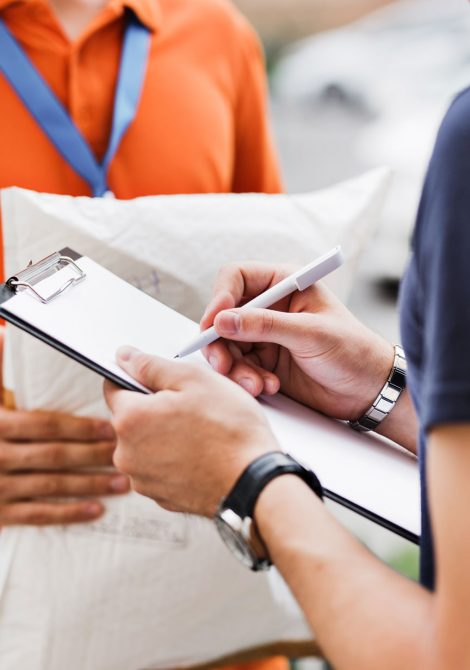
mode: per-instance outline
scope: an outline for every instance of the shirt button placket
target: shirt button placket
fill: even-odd
[[[79,74],[78,70],[79,66],[79,53],[77,48],[71,44],[69,58],[68,75],[69,79],[68,84],[68,88],[69,96],[68,94],[69,113],[72,119],[78,124],[80,116]]]
[[[83,63],[82,58],[84,45],[81,42],[80,45],[75,46],[71,52],[70,61],[70,83],[71,113],[72,117],[77,126],[90,144],[91,139],[90,136],[91,127],[93,124],[93,111],[91,101],[84,93],[83,83]]]

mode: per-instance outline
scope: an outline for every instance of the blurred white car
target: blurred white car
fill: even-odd
[[[395,180],[387,206],[380,238],[374,253],[374,261],[383,275],[396,276],[401,274],[408,252],[408,240],[415,214],[424,173],[437,129],[445,110],[456,93],[470,84],[470,6],[466,0],[399,0],[350,25],[303,40],[290,49],[281,59],[273,74],[273,92],[278,101],[310,109],[314,120],[316,108],[328,105],[340,106],[344,113],[363,117],[364,122],[360,132],[353,137],[347,150],[356,154],[358,164],[368,166],[386,164],[395,169]]]

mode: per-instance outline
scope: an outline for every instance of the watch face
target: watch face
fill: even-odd
[[[215,523],[220,535],[225,543],[234,555],[247,567],[254,569],[258,561],[253,551],[246,542],[241,532],[242,521],[232,510],[227,510],[215,518]],[[228,516],[226,512],[231,512],[230,518],[226,520],[223,516]]]

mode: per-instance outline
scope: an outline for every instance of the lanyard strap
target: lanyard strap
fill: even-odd
[[[108,172],[110,164],[118,149],[125,132],[135,118],[145,78],[151,36],[150,32],[137,18],[134,14],[130,14],[124,37],[114,105],[112,128],[108,147],[103,162],[99,164],[86,140],[71,118],[67,111],[25,53],[2,19],[0,19],[0,70],[44,132],[62,156],[71,166],[89,185],[94,197],[101,197],[108,192]]]

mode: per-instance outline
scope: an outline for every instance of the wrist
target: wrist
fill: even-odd
[[[235,486],[241,476],[251,463],[265,454],[279,450],[279,446],[271,432],[268,430],[260,430],[256,427],[252,427],[250,438],[245,441],[237,442],[224,457],[224,469],[220,472],[220,476],[214,491],[211,493],[219,495],[211,502],[217,509],[221,500],[226,498]]]
[[[371,407],[388,377],[394,361],[394,346],[381,338],[377,337],[377,341],[371,345],[367,350],[363,352],[364,367],[368,372],[367,378],[363,380],[358,380],[358,386],[363,388],[358,388],[358,403],[353,415],[349,418],[354,421],[360,417]]]
[[[290,537],[293,523],[299,515],[310,514],[325,514],[325,507],[322,501],[308,485],[298,476],[291,474],[286,474],[269,482],[263,489],[258,498],[253,511],[253,520],[262,545],[273,563],[276,564],[278,552],[286,543],[286,539]]]
[[[260,497],[273,480],[289,478],[293,477],[303,483],[306,489],[321,500],[323,496],[323,491],[320,483],[314,472],[307,468],[291,456],[280,451],[273,451],[262,455],[249,464],[240,476],[226,497],[221,502],[214,520],[222,539],[230,549],[245,566],[255,571],[268,569],[271,563],[270,554],[263,541],[262,534],[257,527],[254,515]],[[284,500],[285,505],[289,500]]]
[[[417,451],[418,437],[418,422],[416,412],[409,392],[406,388],[398,400],[394,409],[377,428],[377,433],[391,440],[416,455]]]
[[[349,421],[350,427],[360,432],[376,431],[381,424],[392,412],[406,387],[406,373],[407,369],[404,351],[400,345],[395,345],[394,350],[393,361],[385,382],[381,387],[379,392],[371,404],[361,416]]]

